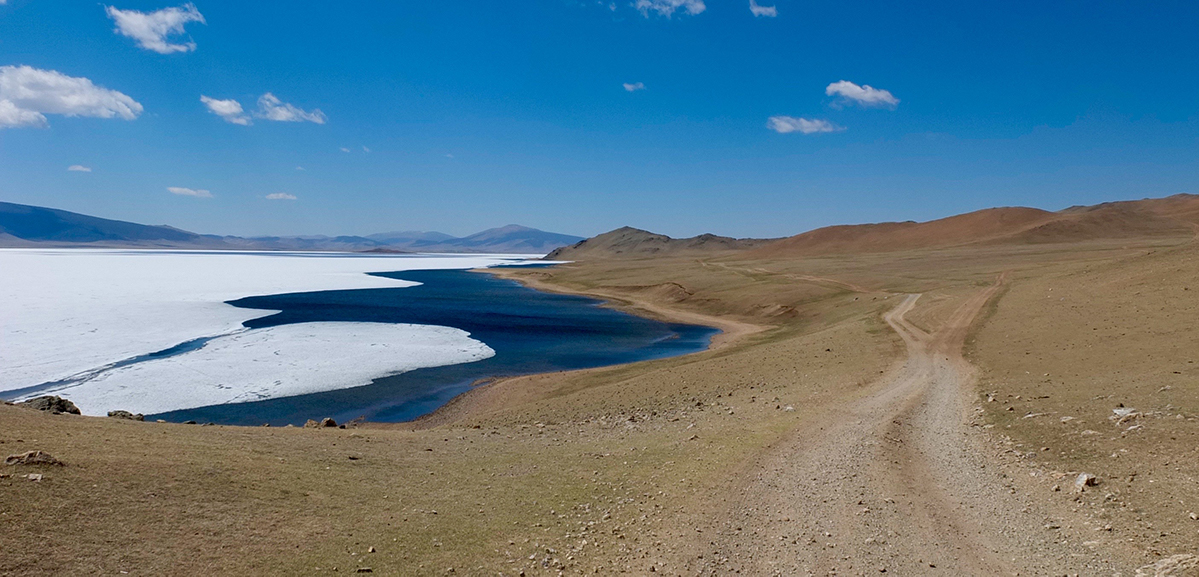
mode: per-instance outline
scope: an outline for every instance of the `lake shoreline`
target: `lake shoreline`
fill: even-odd
[[[597,290],[574,290],[524,275],[518,274],[529,267],[500,267],[473,269],[469,272],[487,274],[516,282],[531,289],[550,293],[589,297],[603,301],[603,305],[628,314],[665,322],[690,324],[715,328],[721,331],[712,337],[706,349],[671,358],[679,358],[720,351],[740,344],[751,336],[766,331],[768,327],[705,314],[666,307],[644,300]],[[490,379],[456,396],[433,411],[410,421],[399,423],[375,422],[370,421],[354,424],[358,427],[415,430],[428,429],[451,424],[499,409],[493,401],[499,395],[520,394],[527,385],[557,375],[577,375],[646,363],[662,359],[654,359],[623,364]]]

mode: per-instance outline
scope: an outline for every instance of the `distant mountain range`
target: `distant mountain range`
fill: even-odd
[[[411,231],[383,233],[366,236],[331,236],[246,237],[199,234],[164,225],[154,226],[101,218],[55,209],[0,202],[0,248],[29,247],[165,248],[223,250],[268,250],[406,252],[543,254],[581,241],[583,237],[547,232],[517,225],[511,225],[487,230],[462,238],[438,232]]]

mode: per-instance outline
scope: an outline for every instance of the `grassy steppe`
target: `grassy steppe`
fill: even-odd
[[[0,454],[42,449],[67,462],[66,467],[6,468],[0,483],[0,573],[17,575],[146,573],[321,574],[371,567],[376,574],[509,574],[693,572],[720,544],[709,527],[737,488],[740,474],[760,453],[801,427],[839,417],[824,409],[871,391],[876,377],[902,359],[904,348],[880,318],[904,293],[924,293],[909,318],[920,327],[935,328],[968,295],[1008,271],[1009,287],[969,343],[972,358],[984,369],[979,390],[993,391],[998,401],[983,404],[997,442],[1038,448],[1060,471],[1090,470],[1119,491],[1119,506],[1101,503],[1104,491],[1086,493],[1078,503],[1045,487],[1045,499],[1068,508],[1106,509],[1114,524],[1128,522],[1129,555],[1151,556],[1194,544],[1199,524],[1185,516],[1195,509],[1196,386],[1195,341],[1196,250],[1177,239],[945,249],[884,254],[749,260],[735,253],[696,257],[592,261],[547,269],[505,272],[542,286],[603,296],[620,308],[675,318],[717,317],[734,335],[706,353],[631,365],[507,380],[473,391],[422,423],[337,430],[170,425],[39,413],[0,405]],[[1119,401],[1146,412],[1141,428],[1124,435],[1106,417]],[[34,470],[46,474],[39,483],[18,476]]]

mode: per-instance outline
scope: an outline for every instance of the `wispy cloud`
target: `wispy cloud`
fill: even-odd
[[[626,83],[622,84],[623,88],[628,92],[633,92],[646,89],[644,83],[640,82],[634,83]]]
[[[212,198],[213,196],[208,190],[187,188],[183,187],[168,187],[167,190],[171,193],[176,195],[187,196],[202,198]]]
[[[241,104],[237,101],[232,99],[224,100],[216,99],[201,95],[200,100],[212,113],[222,118],[227,122],[239,125],[246,126],[251,125],[251,120],[249,116],[245,114]]]
[[[44,114],[106,118],[118,117],[127,120],[134,120],[144,111],[142,105],[123,93],[96,86],[87,78],[71,77],[56,71],[38,69],[27,66],[0,66],[0,128],[29,126],[43,128],[49,125]]]
[[[297,200],[296,196],[286,193],[278,192],[280,193],[272,193],[265,196],[266,199],[271,200]]]
[[[782,134],[797,132],[804,134],[829,133],[842,131],[845,129],[824,119],[814,119],[800,118],[788,116],[773,116],[768,119],[767,127],[770,129]]]
[[[67,171],[76,172],[88,172],[88,173],[92,172],[92,168],[81,165],[72,165],[67,168]]]
[[[777,17],[777,6],[759,6],[755,0],[749,0],[750,12],[756,17]]]
[[[289,103],[285,103],[269,92],[262,95],[258,100],[258,109],[255,113],[255,117],[276,121],[297,122],[306,121],[318,124],[326,124],[327,116],[319,108],[308,112]]]
[[[340,150],[341,152],[346,153],[350,153],[351,151],[349,148],[345,147],[341,147]]]
[[[134,10],[123,10],[110,6],[105,7],[106,14],[116,23],[115,33],[134,39],[141,48],[163,54],[195,51],[196,43],[190,40],[182,43],[172,43],[167,40],[168,35],[183,34],[185,24],[192,22],[206,23],[204,18],[192,2],[178,7],[167,8],[147,13]]]
[[[705,11],[706,7],[703,0],[635,0],[633,6],[642,13],[644,17],[649,17],[650,12],[655,12],[659,15],[669,18],[673,15],[676,10],[681,10],[691,15],[696,15]]]
[[[868,85],[858,85],[849,81],[842,80],[831,84],[826,87],[826,95],[833,96],[838,96],[838,100],[834,102],[834,106],[841,106],[845,104],[857,104],[864,107],[896,108],[900,101],[887,90],[877,89]]]
[[[300,171],[305,171],[305,168],[302,166],[297,166],[296,165],[295,170]]]
[[[362,146],[363,153],[370,153],[371,151],[371,149],[365,146],[366,145]]]

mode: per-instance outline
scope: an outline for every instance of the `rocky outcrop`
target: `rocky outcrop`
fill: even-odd
[[[144,421],[144,414],[135,414],[122,410],[116,410],[114,411],[109,411],[107,415],[108,417],[128,420],[140,421]]]
[[[71,401],[57,396],[42,396],[20,403],[20,405],[38,410],[50,412],[53,414],[60,414],[65,413],[78,415],[82,413]]]
[[[61,466],[65,464],[48,453],[39,450],[35,450],[20,454],[11,455],[5,458],[4,464],[9,466],[24,465],[54,465]]]
[[[1199,556],[1191,554],[1179,554],[1161,560],[1153,564],[1144,566],[1136,570],[1136,577],[1193,577],[1199,575]]]

